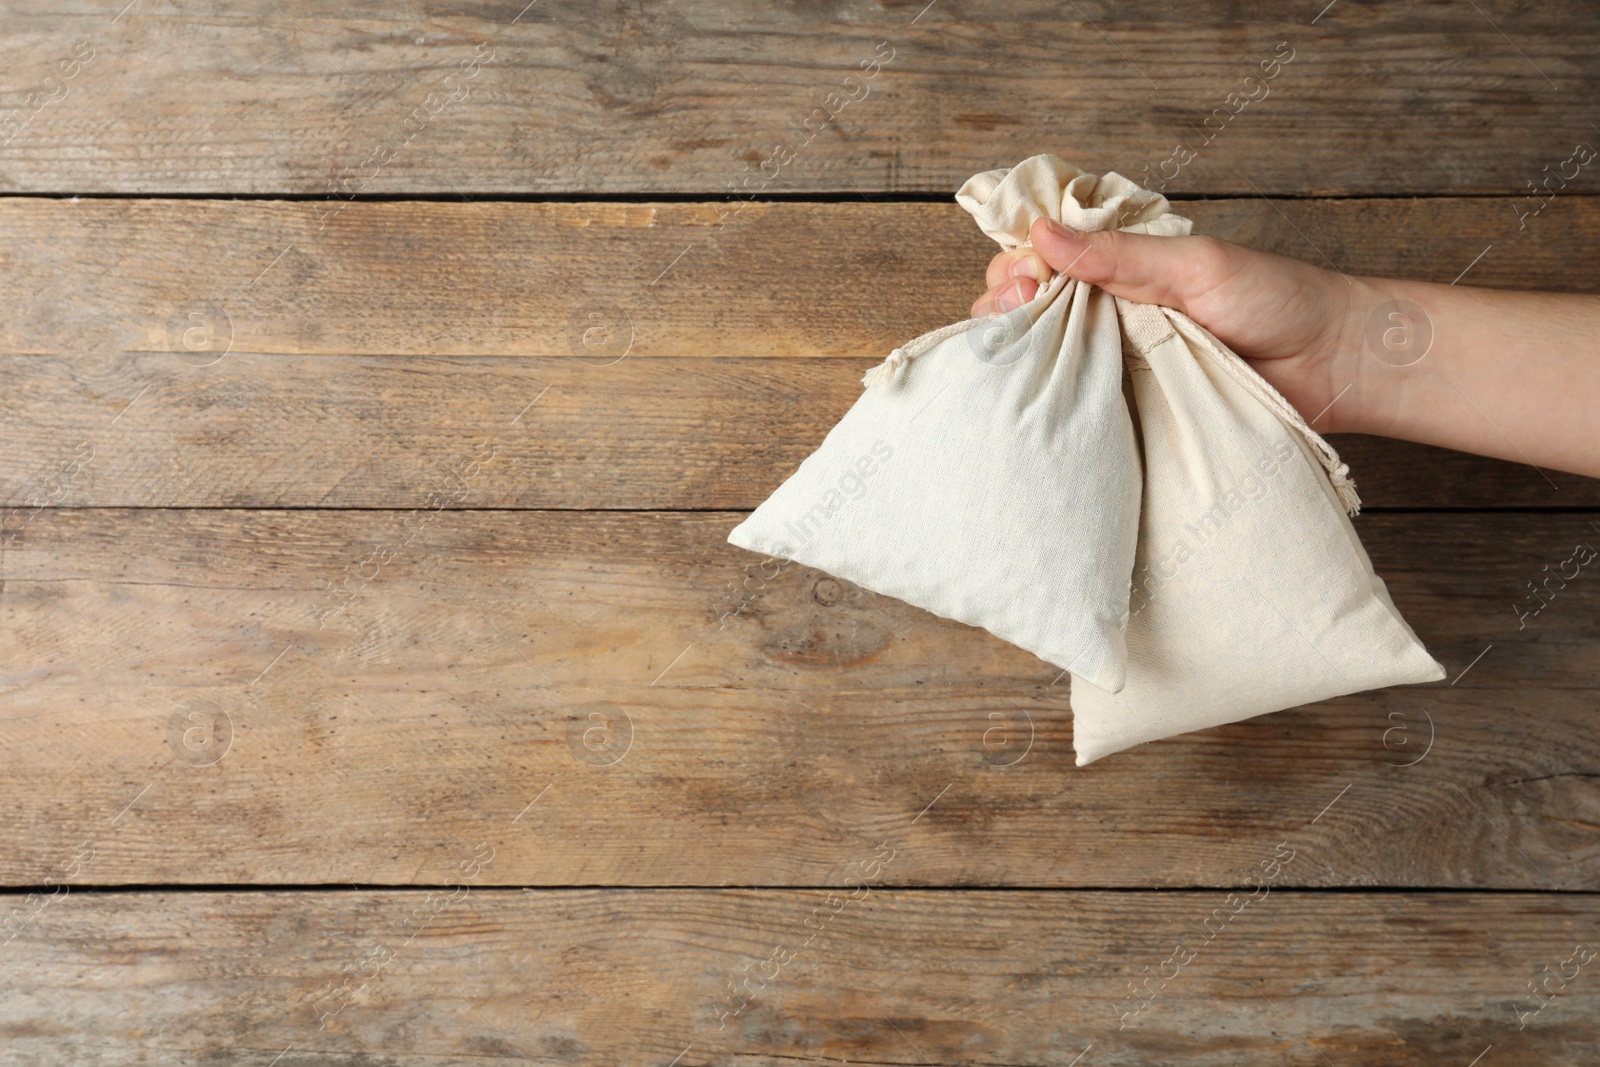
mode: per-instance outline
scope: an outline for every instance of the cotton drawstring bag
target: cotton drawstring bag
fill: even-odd
[[[895,350],[866,380],[874,383],[786,482],[728,536],[734,545],[800,562],[951,619],[983,628],[1112,693],[1123,687],[1129,587],[1137,544],[1140,497],[1139,457],[1123,389],[1121,333],[1112,296],[1059,276],[1036,300],[998,321],[968,320],[926,334]],[[1018,171],[1005,196],[971,199],[968,193],[988,175],[973,179],[957,199],[1005,244],[1027,230],[1024,205],[1049,193],[1059,216],[1063,183],[1048,166]],[[1160,213],[1164,198],[1133,188],[1090,204],[1091,176],[1081,202],[1067,198],[1079,225],[1142,224]],[[1032,176],[1038,197],[1015,187]]]
[[[1193,321],[1175,311],[1123,300],[1059,274],[1021,309],[937,329],[897,349],[865,377],[865,393],[793,476],[728,536],[735,545],[800,562],[995,634],[1071,672],[1075,746],[1079,766],[1133,745],[1352,692],[1444,677],[1388,597],[1347,517],[1359,508],[1354,487],[1337,455],[1251,367]],[[1112,172],[1098,177],[1043,154],[967,181],[956,199],[1004,249],[1027,244],[1032,222],[1046,215],[1081,231],[1112,229],[1171,236],[1189,234],[1192,222],[1171,212],[1167,200]]]
[[[1145,456],[1144,499],[1127,631],[1128,665],[1125,686],[1114,694],[1077,675],[1072,680],[1074,743],[1078,766],[1134,745],[1357,691],[1438,680],[1444,674],[1396,609],[1349,521],[1359,505],[1345,467],[1280,394],[1210,333],[1179,312],[1118,299],[1131,391]]]

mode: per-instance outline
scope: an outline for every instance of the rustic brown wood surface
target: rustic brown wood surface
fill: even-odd
[[[1593,715],[1600,683],[1600,592],[1577,580],[1539,604],[1526,587],[1597,534],[1595,513],[1367,516],[1357,521],[1398,605],[1449,672],[1446,683],[1374,692],[1153,745],[1080,770],[1071,765],[1068,683],[1059,670],[991,636],[792,564],[781,568],[724,543],[739,513],[263,511],[78,509],[40,514],[4,548],[0,616],[22,670],[4,695],[5,778],[14,828],[0,878],[37,884],[68,837],[128,809],[96,872],[109,883],[423,883],[437,842],[535,802],[539,823],[505,853],[491,880],[508,884],[825,884],[850,841],[906,826],[935,796],[944,798],[916,829],[922,844],[893,877],[908,884],[1053,886],[1226,884],[1255,841],[1341,797],[1318,827],[1320,862],[1297,869],[1296,884],[1600,888]]]
[[[1197,229],[1340,271],[1509,288],[1600,293],[1600,167],[1552,181],[1577,144],[1599,145],[1600,8],[1482,0],[1411,5],[923,0],[765,5],[595,3],[222,5],[22,2],[0,20],[0,747],[0,1064],[462,1065],[491,1061],[738,1067],[806,1064],[1560,1066],[1600,1061],[1600,590],[1551,573],[1600,533],[1600,481],[1365,437],[1336,439],[1368,507],[1356,527],[1401,610],[1448,672],[1442,683],[1352,695],[1073,766],[1069,680],[1007,643],[810,570],[733,549],[725,534],[803,459],[859,394],[859,374],[908,337],[966,316],[994,245],[949,198],[969,175],[1043,151],[1160,186]]]
[[[428,495],[426,467],[491,439],[508,460],[476,487],[472,507],[752,508],[803,459],[859,394],[859,374],[900,341],[967,314],[992,245],[953,204],[763,204],[718,226],[719,205],[351,203],[319,231],[322,204],[217,201],[47,201],[0,201],[0,225],[14,241],[0,261],[0,279],[25,295],[23,310],[0,323],[7,387],[0,399],[9,444],[0,469],[0,507],[25,507],[52,476],[66,487],[44,494],[61,505],[419,507]],[[1214,201],[1183,204],[1201,230],[1355,272],[1448,280],[1462,273],[1486,286],[1600,289],[1600,277],[1571,266],[1600,259],[1600,199],[1564,198],[1520,234],[1506,200]],[[1367,507],[1579,506],[1600,503],[1600,481],[1398,442],[1341,439]],[[71,464],[85,444],[92,461]]]
[[[861,394],[860,377],[877,359],[654,358],[598,366],[574,357],[328,357],[232,353],[212,366],[190,367],[165,354],[129,354],[111,362],[60,356],[0,357],[8,382],[0,397],[0,418],[10,435],[0,465],[0,529],[16,529],[45,499],[63,507],[133,506],[399,508],[427,507],[450,467],[486,443],[496,451],[464,499],[448,507],[594,509],[753,508],[790,475]],[[1330,438],[1353,473],[1364,508],[1594,507],[1600,504],[1600,480],[1360,434]]]
[[[1253,890],[1167,893],[915,892],[882,888],[873,878],[909,859],[916,846],[873,841],[838,859],[859,872],[850,891],[493,890],[481,888],[512,828],[495,827],[441,842],[441,864],[457,872],[441,892],[71,894],[45,902],[3,950],[17,979],[0,987],[0,1035],[13,1062],[255,1064],[463,1067],[488,1061],[574,1064],[681,1063],[768,1067],[804,1063],[1134,1065],[1150,1064],[1434,1067],[1473,1061],[1564,1067],[1587,1062],[1600,1037],[1595,898],[1562,894],[1309,894],[1277,890],[1264,874]],[[1283,873],[1318,856],[1293,827],[1260,842],[1251,865],[1284,856]]]
[[[328,9],[289,0],[243,11],[154,0],[89,8],[32,1],[7,10],[7,109],[18,111],[0,155],[0,186],[9,191],[234,194],[600,193],[951,192],[971,174],[1050,149],[1091,170],[1170,177],[1175,191],[1241,194],[1517,193],[1592,133],[1583,114],[1600,84],[1590,46],[1600,18],[1591,6],[1432,3],[1395,10],[1313,1],[1264,9],[1231,3],[810,3],[730,7],[707,0],[642,5],[615,0],[575,6],[503,0],[469,9],[360,1]],[[1179,145],[1195,153],[1187,164],[1169,163]]]
[[[21,310],[0,322],[0,354],[94,354],[109,369],[124,352],[167,352],[169,370],[220,367],[226,352],[270,354],[577,357],[595,366],[659,356],[840,356],[877,358],[917,334],[967,317],[996,246],[955,203],[383,203],[56,199],[0,199],[0,222],[8,236],[0,280],[21,295]],[[1191,201],[1175,205],[1204,232],[1346,272],[1508,288],[1600,291],[1600,197],[1563,196],[1519,231],[1514,198]]]

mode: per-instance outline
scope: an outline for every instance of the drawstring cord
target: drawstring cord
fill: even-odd
[[[896,348],[879,364],[868,370],[862,379],[863,386],[869,388],[879,385],[886,385],[892,378],[896,369],[945,339],[983,322],[995,316],[987,316],[965,320],[939,328],[924,334]]]
[[[868,370],[861,380],[864,387],[868,388],[889,383],[898,368],[949,337],[976,327],[983,323],[1003,317],[1003,313],[996,313],[987,316],[971,318],[930,331],[896,348],[879,364]],[[1062,276],[1054,275],[1040,286],[1034,299],[1044,296],[1047,288]]]
[[[1340,460],[1335,449],[1309,425],[1295,408],[1242,358],[1215,340],[1210,333],[1196,323],[1208,348],[1218,363],[1231,378],[1299,433],[1319,458],[1340,501],[1349,515],[1354,516],[1360,512],[1360,502],[1348,466]],[[1163,309],[1170,316],[1179,313]]]
[[[1345,511],[1351,516],[1359,514],[1360,500],[1347,465],[1340,460],[1335,449],[1309,425],[1293,406],[1240,357],[1225,346],[1215,343],[1210,333],[1195,323],[1215,360],[1232,379],[1297,432],[1318,457]],[[865,389],[888,384],[899,368],[947,338],[1001,316],[996,314],[954,323],[926,333],[896,348],[880,363],[867,371],[861,380]],[[1063,276],[1057,274],[1041,287],[1035,299],[1052,283]]]

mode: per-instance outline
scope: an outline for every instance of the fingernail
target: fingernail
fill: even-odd
[[[1076,239],[1082,236],[1080,232],[1053,219],[1045,218],[1045,226],[1053,235],[1072,239]]]
[[[1030,254],[1021,258],[1011,266],[1007,277],[1025,277],[1036,281],[1040,278],[1042,262],[1037,255]]]
[[[1026,294],[1026,279],[1017,279],[1006,286],[996,299],[997,306],[1003,311],[1013,310],[1028,302],[1032,297]]]

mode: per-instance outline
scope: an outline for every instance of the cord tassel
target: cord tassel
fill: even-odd
[[[997,313],[992,315],[969,319],[947,325],[924,334],[893,350],[883,362],[869,370],[862,378],[862,385],[867,388],[888,384],[895,375],[896,370],[950,336],[965,332],[982,324],[1001,317],[1003,313]],[[1035,301],[1045,297],[1053,298],[1062,286],[1055,284],[1065,278],[1057,274],[1041,287],[1034,298]]]
[[[896,369],[903,365],[907,361],[908,357],[903,347],[896,347],[884,361],[868,370],[862,379],[863,386],[869,388],[881,384],[886,385],[892,378]]]

